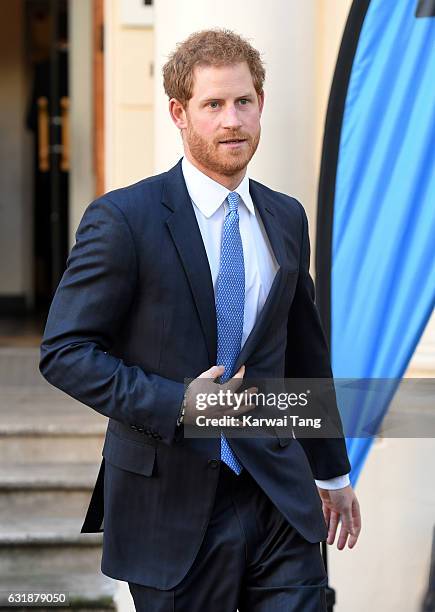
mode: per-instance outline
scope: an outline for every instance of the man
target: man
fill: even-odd
[[[331,377],[328,351],[313,300],[313,285],[309,275],[308,221],[299,202],[247,178],[246,167],[258,147],[265,72],[258,52],[242,38],[226,29],[198,32],[179,45],[164,67],[164,81],[171,117],[182,135],[185,157],[170,171],[100,197],[88,207],[79,226],[67,268],[52,303],[41,349],[40,371],[53,384],[109,418],[101,469],[82,532],[99,531],[104,527],[102,571],[113,578],[128,581],[137,610],[211,612],[317,611],[325,609],[324,594],[326,578],[318,543],[326,538],[333,544],[339,519],[342,524],[337,547],[354,546],[360,530],[358,503],[348,481],[349,464],[343,439],[296,439],[278,434],[254,438],[192,438],[183,435],[185,423],[194,421],[196,394],[204,383],[236,392],[245,378]],[[212,408],[215,415],[229,414],[228,404]],[[195,378],[185,392],[184,379]],[[253,408],[246,402],[239,412]]]

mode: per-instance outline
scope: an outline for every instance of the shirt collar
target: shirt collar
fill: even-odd
[[[211,217],[223,203],[230,192],[227,188],[212,179],[206,175],[197,168],[184,156],[182,160],[182,171],[190,197],[193,202],[205,217]],[[248,210],[251,214],[255,215],[255,208],[249,190],[249,179],[246,174],[239,185],[234,191],[238,194]]]

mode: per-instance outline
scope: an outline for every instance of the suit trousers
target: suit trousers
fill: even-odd
[[[325,588],[327,584],[327,578],[318,543],[311,543],[304,539],[288,522],[244,468],[239,477],[221,461],[220,472],[212,514],[200,549],[188,573],[174,589],[165,591],[132,583],[128,585],[138,612],[237,612],[326,612]]]

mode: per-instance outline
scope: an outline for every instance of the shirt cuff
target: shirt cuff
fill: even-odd
[[[316,485],[320,488],[330,490],[334,490],[342,488],[348,486],[350,483],[349,473],[344,475],[325,480],[315,480]]]

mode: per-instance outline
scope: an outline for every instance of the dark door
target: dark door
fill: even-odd
[[[37,308],[45,309],[49,304],[64,270],[68,253],[68,199],[69,165],[69,108],[68,85],[68,22],[67,3],[61,0],[52,0],[36,1],[28,0],[27,4],[29,32],[38,31],[36,21],[47,20],[46,40],[41,42],[45,50],[35,55],[35,49],[30,49],[30,55],[37,58],[32,64],[33,84],[26,125],[34,132],[34,201],[33,205],[34,231],[34,270],[35,300]],[[36,44],[31,35],[29,45],[41,44],[40,39]]]

